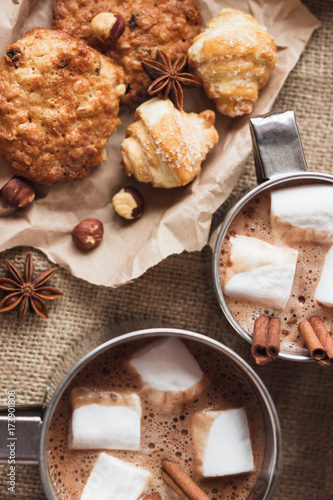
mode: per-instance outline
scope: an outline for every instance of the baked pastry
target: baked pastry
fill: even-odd
[[[158,2],[154,0],[128,0],[124,2],[120,0],[54,0],[53,9],[53,28],[62,30],[77,38],[82,40],[111,58],[124,68],[126,76],[127,92],[122,100],[123,104],[130,105],[135,102],[144,100],[150,80],[141,67],[141,62],[146,59],[155,59],[158,48],[168,54],[172,60],[186,54],[195,36],[200,33],[202,20],[199,8],[194,0],[165,0]],[[104,43],[93,35],[90,26],[92,19],[101,12],[110,12],[123,17],[125,21],[125,28],[124,32],[116,43]]]
[[[22,38],[7,48],[4,59],[0,61],[0,152],[10,165],[12,173],[42,184],[50,185],[76,179],[85,179],[92,168],[101,164],[105,157],[104,146],[120,122],[118,117],[119,99],[125,92],[123,69],[116,65],[108,58],[65,33],[58,31],[37,28],[27,32]]]
[[[154,187],[172,188],[185,185],[194,179],[199,173],[201,169],[201,163],[205,158],[207,154],[216,144],[218,140],[218,134],[214,126],[215,120],[214,112],[207,110],[198,115],[194,113],[187,113],[177,110],[169,99],[153,98],[138,107],[135,114],[137,120],[127,128],[127,138],[122,142],[121,151],[124,171],[129,175],[134,175],[139,182],[151,182]]]
[[[266,28],[262,26],[250,15],[235,9],[223,9],[218,16],[210,21],[203,32],[195,38],[193,43],[188,52],[188,60],[190,65],[203,82],[204,89],[208,97],[214,99],[219,112],[232,117],[243,115],[251,112],[253,105],[258,99],[258,90],[265,86],[271,73],[275,66],[277,49],[273,38],[267,33]]]

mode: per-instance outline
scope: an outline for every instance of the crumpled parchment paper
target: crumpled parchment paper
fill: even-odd
[[[107,160],[99,167],[95,168],[86,180],[52,187],[38,186],[36,200],[28,209],[17,211],[8,208],[0,201],[0,251],[19,245],[33,246],[40,249],[54,262],[70,270],[73,275],[98,285],[118,286],[139,276],[149,268],[173,253],[200,250],[207,243],[212,215],[228,196],[237,182],[252,147],[247,117],[232,119],[216,113],[216,125],[220,138],[218,144],[203,163],[200,175],[191,183],[185,187],[166,190],[153,188],[150,184],[142,184],[124,174],[120,167],[120,145],[125,136],[126,127],[134,120],[134,109],[121,107],[120,116],[122,123],[107,144]],[[267,85],[262,91],[252,114],[259,115],[269,111],[289,73],[295,65],[313,32],[320,24],[298,0],[198,0],[205,24],[223,8],[232,7],[251,13],[257,21],[265,25],[277,43],[278,49],[277,65]],[[29,29],[38,26],[51,28],[52,0],[2,0],[0,16],[0,56],[3,57],[7,45],[14,42]],[[146,208],[142,217],[134,221],[125,221],[115,214],[111,202],[112,196],[124,185],[133,185],[139,189],[145,200]],[[74,246],[71,236],[72,228],[83,219],[94,216],[103,222],[105,231],[103,242],[99,247],[88,253],[83,253]],[[199,113],[207,108],[216,111],[214,102],[206,97],[202,89],[190,89],[185,91],[184,111]],[[0,188],[11,176],[6,161],[0,158]]]

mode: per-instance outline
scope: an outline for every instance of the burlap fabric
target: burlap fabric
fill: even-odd
[[[267,367],[256,368],[251,357],[249,345],[235,334],[224,319],[215,298],[211,280],[212,253],[208,245],[201,252],[171,256],[133,282],[117,289],[98,287],[72,277],[67,271],[60,269],[50,283],[63,291],[65,297],[50,304],[48,321],[30,314],[21,328],[16,328],[16,312],[1,314],[1,404],[5,404],[8,389],[15,388],[18,403],[39,403],[43,398],[49,380],[54,387],[64,374],[75,354],[87,352],[91,347],[115,334],[109,324],[130,322],[139,328],[146,324],[184,328],[202,333],[221,341],[239,353],[260,375],[273,397],[280,417],[283,435],[283,467],[274,499],[308,500],[333,499],[333,371],[314,364],[301,364],[279,361]],[[333,173],[333,127],[332,123],[333,67],[332,53],[333,41],[333,2],[329,0],[305,0],[305,4],[323,24],[315,33],[295,69],[289,77],[274,107],[276,111],[295,108],[309,169]],[[45,499],[37,466],[17,466],[16,495],[7,491],[8,466],[0,466],[0,499],[15,497],[22,500]],[[245,191],[256,184],[253,162],[250,157],[244,173],[230,198],[213,218],[213,227],[222,220],[224,212],[239,199]],[[0,274],[5,275],[4,257],[10,258],[22,267],[27,248],[14,248],[0,255]],[[46,269],[50,264],[42,253],[33,250],[37,270]]]

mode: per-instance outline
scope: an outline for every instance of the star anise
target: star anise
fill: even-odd
[[[0,278],[0,289],[12,292],[0,302],[0,313],[11,310],[18,306],[18,317],[17,324],[21,325],[27,312],[29,305],[40,316],[44,318],[48,317],[46,304],[43,299],[52,300],[58,298],[64,294],[58,290],[48,286],[44,286],[47,281],[59,270],[55,267],[41,272],[33,279],[33,276],[35,271],[32,258],[32,254],[29,252],[26,257],[23,274],[10,260],[5,259],[5,263],[11,274],[12,279],[8,278]]]
[[[161,92],[164,98],[170,97],[169,98],[180,111],[183,107],[183,91],[182,86],[186,87],[201,86],[202,84],[199,78],[190,73],[182,72],[186,64],[186,56],[184,55],[180,57],[174,62],[172,64],[170,57],[162,51],[158,50],[156,60],[143,61],[142,66],[145,71],[153,81],[148,90],[148,95],[154,95]]]

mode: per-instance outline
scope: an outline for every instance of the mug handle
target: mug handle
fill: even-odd
[[[15,463],[30,464],[39,464],[39,451],[41,431],[43,423],[42,420],[45,409],[45,405],[32,405],[28,406],[16,406],[13,411],[7,407],[0,407],[0,463],[15,464]]]
[[[294,110],[288,110],[283,112],[276,112],[250,118],[250,128],[254,151],[254,157],[258,184],[273,178],[287,174],[303,172],[307,170],[307,166],[299,133],[296,121]]]
[[[15,398],[15,390],[8,391],[8,406],[0,407],[0,463],[6,463],[10,466],[17,463],[38,465],[40,461],[40,447],[41,433],[43,425],[43,418],[47,407],[46,403],[50,388],[49,382],[42,403],[38,404],[24,405],[16,405]]]

